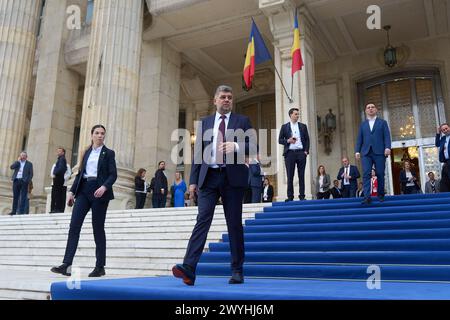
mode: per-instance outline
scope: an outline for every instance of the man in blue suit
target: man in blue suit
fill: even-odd
[[[298,108],[290,108],[289,113],[290,121],[282,126],[279,135],[279,144],[284,145],[283,157],[284,155],[287,175],[287,197],[286,201],[293,201],[294,197],[293,180],[294,179],[295,167],[297,166],[298,177],[299,181],[299,200],[305,200],[305,172],[307,157],[309,154],[310,140],[306,124],[304,124],[298,121],[300,116]]]
[[[12,211],[9,215],[13,215],[17,214],[20,215],[25,214],[26,204],[29,184],[33,177],[33,166],[31,162],[27,160],[27,153],[22,151],[17,161],[13,163],[10,167],[11,170],[14,170],[12,177],[13,185],[13,206]]]
[[[231,112],[233,104],[233,96],[232,87],[222,85],[217,88],[214,99],[217,113],[203,119],[199,124],[196,135],[197,139],[194,151],[194,159],[190,179],[190,187],[191,199],[198,189],[198,212],[197,221],[189,241],[183,264],[177,264],[172,269],[173,275],[178,278],[182,278],[184,283],[188,285],[194,285],[196,267],[204,248],[218,198],[221,196],[230,240],[232,278],[228,281],[231,285],[243,283],[244,241],[242,221],[242,207],[243,197],[248,184],[249,169],[245,163],[245,157],[256,153],[256,134],[252,128],[248,117]],[[239,132],[247,134],[242,140],[236,136]]]
[[[341,167],[337,176],[337,180],[341,180],[342,194],[342,198],[352,198],[356,197],[357,185],[357,180],[360,176],[359,170],[356,166],[350,165],[348,157],[343,157],[342,162],[344,167]]]
[[[378,197],[381,202],[384,201],[385,185],[384,177],[385,175],[385,163],[386,159],[391,153],[391,140],[389,127],[386,121],[377,117],[377,108],[374,104],[370,103],[366,106],[365,111],[367,118],[360,126],[355,147],[355,157],[362,160],[363,174],[363,188],[365,197],[361,204],[371,204],[370,189],[371,171],[374,165],[378,181]]]
[[[450,192],[450,172],[449,168],[450,162],[449,148],[450,134],[450,127],[446,122],[440,126],[436,135],[436,147],[439,147],[439,162],[443,163],[441,175],[440,188],[440,192]]]

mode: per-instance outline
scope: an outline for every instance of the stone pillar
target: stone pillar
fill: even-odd
[[[90,131],[93,125],[103,124],[107,130],[105,144],[116,152],[116,161],[118,169],[118,179],[114,186],[116,199],[110,205],[110,209],[119,209],[132,208],[134,204],[134,163],[135,147],[134,143],[136,132],[136,117],[138,97],[141,45],[142,41],[143,6],[142,0],[95,0],[86,78],[80,134],[80,153],[90,142]]]
[[[35,167],[40,169],[34,171],[33,186],[34,184],[33,199],[42,204],[42,213],[45,209],[46,196],[44,188],[51,185],[50,169],[56,160],[55,152],[57,147],[62,147],[66,149],[66,158],[69,164],[71,160],[79,81],[79,75],[68,69],[64,59],[64,45],[69,35],[69,31],[66,22],[67,17],[66,8],[71,5],[85,6],[84,0],[47,0],[41,33],[36,85],[28,144],[29,155]]]
[[[293,103],[289,101],[282,87],[280,80],[276,77],[275,89],[276,95],[276,128],[289,121],[288,110],[294,106],[300,109],[300,121],[307,124],[310,137],[310,155],[308,159],[305,174],[305,193],[307,198],[311,199],[314,190],[313,183],[317,166],[317,142],[315,92],[314,56],[312,42],[312,28],[314,20],[305,7],[299,7],[299,22],[301,49],[304,65],[301,71],[297,72],[294,76]],[[295,5],[291,0],[259,0],[259,7],[269,19],[271,29],[274,39],[274,61],[286,87],[289,91],[292,79],[291,74],[291,51],[293,40],[293,33]],[[283,155],[283,146],[278,145],[277,172],[278,194],[276,199],[281,200],[287,199],[287,181]],[[294,192],[297,197],[298,191],[297,172],[294,178]]]
[[[137,115],[135,153],[136,151],[135,168],[141,167],[147,170],[148,182],[154,175],[159,161],[166,161],[166,174],[169,184],[173,183],[176,164],[171,158],[172,150],[178,141],[171,141],[172,134],[178,127],[178,121],[180,93],[181,55],[160,38],[150,42],[144,42],[142,46],[139,103]]]
[[[24,137],[24,128],[35,53],[37,28],[41,4],[40,0],[33,1],[23,0],[0,0],[0,122],[0,214],[9,212],[12,205],[12,188],[10,180],[11,172],[10,168],[11,163],[16,160],[21,150]]]

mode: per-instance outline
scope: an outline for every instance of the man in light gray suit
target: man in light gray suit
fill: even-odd
[[[425,193],[428,194],[439,193],[440,191],[440,180],[436,180],[433,172],[430,172],[428,173],[429,181],[426,182],[425,187]]]
[[[10,215],[20,214],[25,214],[27,197],[29,185],[33,177],[33,167],[31,162],[27,160],[27,153],[23,151],[20,155],[17,161],[13,163],[10,167],[11,170],[15,170],[12,176],[13,186],[13,206],[12,211]]]

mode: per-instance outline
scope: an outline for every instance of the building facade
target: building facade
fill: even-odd
[[[332,177],[336,176],[343,156],[347,155],[356,164],[353,151],[358,127],[364,117],[364,105],[374,101],[380,108],[380,116],[388,121],[392,130],[393,154],[387,160],[387,191],[391,194],[399,194],[398,175],[402,161],[407,157],[416,165],[423,186],[429,171],[440,173],[434,139],[438,124],[444,122],[449,111],[450,85],[450,0],[227,0],[0,0],[0,214],[7,214],[11,210],[12,194],[10,165],[24,149],[34,166],[33,191],[30,206],[31,213],[45,213],[51,183],[50,170],[56,158],[55,151],[60,145],[67,150],[68,163],[75,167],[80,153],[89,143],[89,130],[94,124],[103,123],[107,130],[106,145],[116,151],[119,177],[115,187],[116,199],[110,208],[134,208],[133,177],[138,168],[145,168],[151,177],[161,159],[166,161],[169,184],[173,182],[175,170],[182,171],[188,180],[191,142],[195,139],[194,121],[213,112],[212,95],[217,84],[229,84],[234,88],[235,110],[250,117],[253,125],[259,132],[263,169],[274,185],[277,199],[286,199],[286,177],[281,146],[277,144],[278,129],[289,120],[288,110],[294,106],[300,109],[301,121],[308,125],[311,141],[311,150],[306,171],[307,198],[313,198],[313,183],[318,165],[323,164]],[[253,88],[249,91],[242,90],[242,71],[252,18],[256,22],[274,60],[257,66]],[[291,51],[295,8],[298,12],[304,68],[291,78]],[[390,25],[390,43],[396,50],[396,64],[387,67],[384,52],[388,42],[384,25]],[[379,22],[376,30],[368,29],[367,20]],[[378,20],[375,12],[367,9],[374,4],[380,10]]]

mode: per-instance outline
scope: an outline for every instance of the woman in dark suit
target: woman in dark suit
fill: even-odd
[[[268,203],[273,201],[273,196],[274,194],[273,187],[270,183],[270,179],[266,178],[264,180],[262,192],[263,203]]]
[[[135,179],[135,189],[136,201],[136,205],[135,209],[140,209],[144,208],[147,192],[148,187],[146,182],[145,180],[146,170],[142,168],[140,168],[136,174]]]
[[[411,163],[407,160],[406,161],[405,159],[403,167],[404,165],[403,171],[402,169],[400,173],[400,177],[401,189],[403,194],[415,194],[419,193],[420,188],[418,184],[417,176],[415,172],[411,167]]]
[[[317,172],[317,176],[315,182],[317,199],[329,199],[331,194],[330,191],[331,180],[329,174],[327,174],[324,166],[321,164],[318,168]]]
[[[68,276],[71,276],[71,267],[78,243],[83,222],[89,210],[92,210],[92,221],[94,237],[96,245],[96,266],[93,271],[89,274],[89,277],[100,277],[105,275],[106,247],[106,239],[104,227],[107,209],[110,200],[114,199],[114,196],[112,187],[117,178],[117,171],[115,159],[115,152],[107,148],[104,144],[106,130],[104,126],[100,125],[95,125],[91,131],[91,144],[80,158],[81,162],[78,173],[70,191],[68,203],[70,207],[75,202],[72,214],[66,249],[63,264],[58,267],[53,267],[50,271]]]

